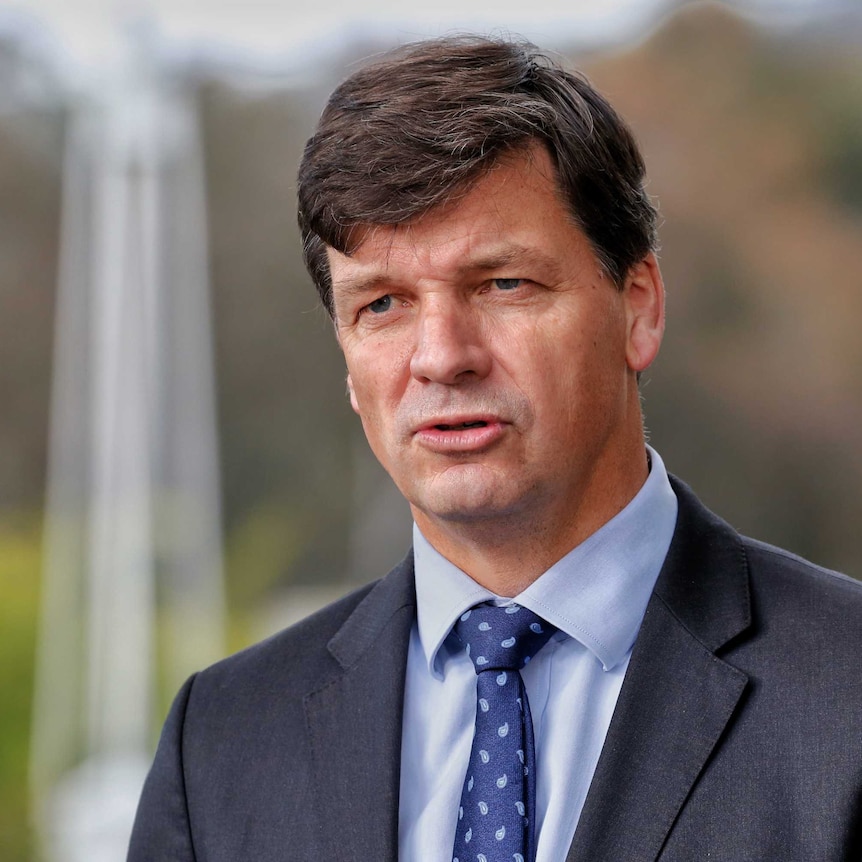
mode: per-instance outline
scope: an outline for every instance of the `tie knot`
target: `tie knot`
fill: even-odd
[[[500,607],[482,603],[465,612],[455,624],[454,631],[463,644],[474,665],[477,674],[487,670],[521,670],[558,629],[527,609],[515,604]]]

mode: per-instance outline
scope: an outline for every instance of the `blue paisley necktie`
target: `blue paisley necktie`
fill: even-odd
[[[459,808],[452,862],[532,862],[535,850],[534,833],[535,801],[535,753],[532,724],[527,697],[520,671],[557,629],[527,609],[514,604],[501,607],[482,604],[463,614],[454,629],[474,664],[477,676],[477,705],[474,737]]]

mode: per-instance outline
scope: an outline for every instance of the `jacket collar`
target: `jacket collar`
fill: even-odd
[[[305,697],[304,704],[316,782],[317,800],[307,807],[318,820],[321,849],[316,858],[359,862],[370,859],[396,859],[398,854],[398,819],[401,731],[405,674],[409,634],[416,613],[412,553],[368,593],[326,646],[342,670]]]
[[[747,559],[741,540],[732,528],[707,510],[683,483],[671,479],[680,504],[678,522],[671,547],[649,603],[567,861],[616,862],[621,859],[655,860],[659,855],[683,804],[736,710],[749,678],[718,656],[724,646],[750,628],[751,616]]]

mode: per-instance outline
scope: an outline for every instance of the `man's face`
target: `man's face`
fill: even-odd
[[[559,199],[551,159],[541,147],[502,160],[463,197],[406,225],[368,228],[359,249],[350,257],[329,249],[337,333],[346,361],[352,407],[360,415],[371,448],[409,502],[422,532],[450,523],[564,523],[596,504],[597,496],[617,492],[633,457],[644,463],[636,373],[650,363],[658,348],[662,323],[661,283],[653,255],[634,268],[622,291],[605,275],[591,247]]]

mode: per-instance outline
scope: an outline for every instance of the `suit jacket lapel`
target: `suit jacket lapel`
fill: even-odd
[[[747,565],[740,539],[730,527],[707,511],[684,485],[673,480],[680,505],[676,533],[644,618],[609,731],[566,862],[618,862],[622,859],[651,860],[657,859],[682,806],[734,713],[747,683],[747,676],[715,655],[723,645],[743,632],[750,624]]]
[[[304,702],[318,791],[317,813],[323,851],[318,858],[345,860],[397,859],[397,850],[401,731],[405,671],[410,631],[415,614],[415,591],[411,555],[364,598],[327,646],[340,667],[339,673],[324,685],[306,696]]]

